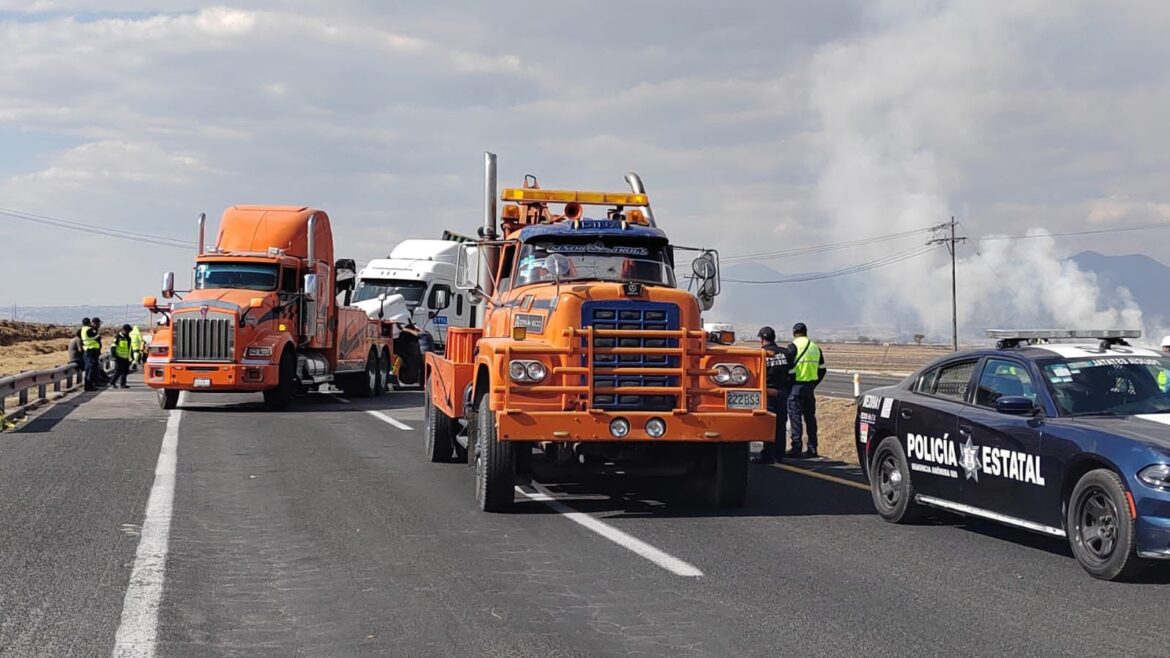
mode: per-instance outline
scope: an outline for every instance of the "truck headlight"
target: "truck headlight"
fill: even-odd
[[[1162,489],[1170,489],[1170,465],[1164,464],[1154,464],[1146,467],[1139,471],[1138,476],[1141,481],[1151,487]]]
[[[546,367],[541,361],[527,360],[514,360],[509,363],[509,375],[512,380],[516,382],[529,383],[538,383],[544,380],[547,376],[548,372]]]
[[[272,346],[249,346],[246,351],[246,356],[251,357],[272,357]]]
[[[712,369],[716,372],[709,378],[718,385],[724,386],[731,385],[736,386],[745,384],[750,378],[750,373],[746,367],[740,364],[725,363],[727,364],[716,364]]]

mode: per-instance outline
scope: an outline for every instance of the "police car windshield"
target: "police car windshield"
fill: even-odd
[[[674,273],[668,262],[666,246],[650,244],[633,244],[600,240],[583,242],[557,241],[541,241],[523,244],[520,250],[515,279],[515,287],[545,282],[552,282],[556,279],[546,266],[545,259],[552,254],[560,254],[568,260],[568,272],[560,276],[560,281],[584,280],[631,281],[675,287]]]
[[[1138,356],[1103,356],[1099,358],[1082,358],[1045,361],[1040,364],[1062,414],[1071,416],[1170,413],[1170,358]]]
[[[402,294],[407,304],[414,305],[421,303],[426,287],[426,283],[421,281],[412,281],[388,279],[362,279],[358,284],[354,292],[353,301],[362,301],[377,298],[379,294],[384,293],[388,295]]]
[[[206,262],[197,264],[195,275],[195,290],[228,288],[264,291],[272,291],[276,289],[278,280],[278,266],[274,264],[230,262]]]

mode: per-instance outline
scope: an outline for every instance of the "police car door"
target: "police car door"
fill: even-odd
[[[906,454],[910,476],[917,494],[953,501],[961,494],[958,467],[957,417],[969,395],[972,377],[978,358],[968,358],[944,363],[924,373],[904,400],[897,405],[897,431]]]
[[[1038,395],[1034,380],[1026,364],[1013,358],[988,357],[981,367],[974,398],[974,404],[965,408],[959,420],[960,460],[963,496],[962,502],[973,507],[1036,523],[1042,521],[1049,506],[1043,504],[1046,479],[1041,470],[1041,445],[1042,419],[1032,414],[1010,414],[997,411],[996,402],[1005,397],[1026,397],[1036,403]]]

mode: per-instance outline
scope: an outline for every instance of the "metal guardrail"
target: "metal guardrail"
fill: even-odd
[[[50,385],[54,392],[71,389],[82,382],[84,372],[75,363],[51,369],[24,372],[8,377],[0,378],[0,429],[4,428],[6,421],[22,417],[29,410],[47,400]],[[102,355],[99,360],[104,371],[110,371],[114,364],[108,355]],[[8,398],[17,396],[17,406],[8,412],[5,405]],[[36,398],[30,399],[30,392],[36,388]]]

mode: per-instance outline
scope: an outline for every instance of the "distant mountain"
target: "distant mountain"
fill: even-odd
[[[822,337],[853,338],[862,335],[908,340],[913,330],[897,326],[880,327],[864,322],[857,275],[790,284],[760,285],[737,283],[736,280],[767,281],[788,278],[797,273],[783,273],[761,263],[742,263],[725,267],[722,272],[723,290],[713,309],[703,315],[707,322],[734,322],[738,334],[754,334],[755,328],[764,324],[787,329],[796,321],[807,322]],[[1107,256],[1093,251],[1077,253],[1070,259],[1083,270],[1096,275],[1103,302],[1107,302],[1118,287],[1127,288],[1143,311],[1147,327],[1170,327],[1170,267],[1144,255]],[[904,318],[910,327],[916,323]]]
[[[82,317],[100,317],[107,326],[115,323],[119,325],[125,323],[143,325],[149,324],[149,313],[139,304],[91,306],[50,306],[38,307],[16,306],[0,307],[0,319],[13,319],[24,322],[34,322],[73,325],[79,325]],[[15,317],[11,316],[15,311]]]
[[[1142,310],[1147,326],[1170,326],[1170,293],[1167,288],[1170,283],[1170,268],[1147,256],[1135,254],[1116,256],[1108,256],[1092,251],[1086,251],[1077,254],[1071,259],[1083,270],[1095,273],[1102,294],[1107,298],[1119,287],[1125,287],[1132,293],[1134,300]]]

